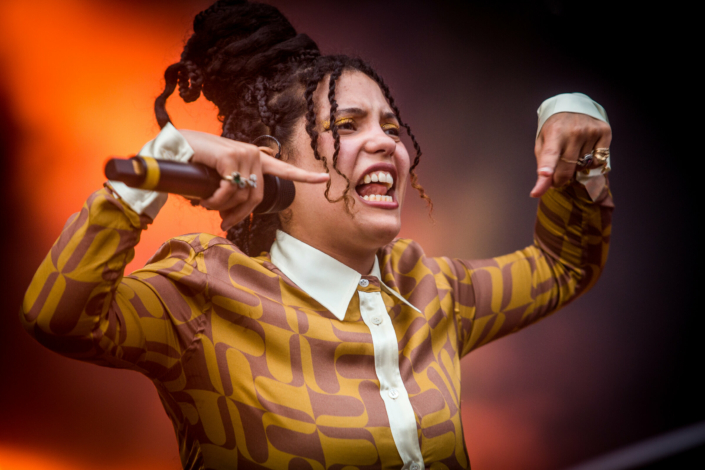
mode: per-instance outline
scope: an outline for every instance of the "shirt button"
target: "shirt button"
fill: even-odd
[[[371,320],[373,324],[378,325],[379,325],[383,322],[383,318],[382,318],[378,316],[373,316]]]
[[[388,393],[389,397],[393,399],[394,399],[398,398],[399,394],[399,392],[395,389],[391,389]]]
[[[420,468],[421,468],[419,464],[414,462],[414,463],[411,464],[410,469],[411,470],[420,470]]]
[[[367,287],[369,285],[369,281],[365,279],[361,279],[359,282],[359,285],[364,288],[365,287]]]

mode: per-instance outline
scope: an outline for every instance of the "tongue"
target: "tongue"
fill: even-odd
[[[370,184],[365,184],[357,186],[356,190],[360,196],[373,195],[386,195],[388,190],[387,186],[385,184],[377,183],[368,183]]]

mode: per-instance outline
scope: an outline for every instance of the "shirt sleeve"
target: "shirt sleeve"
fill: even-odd
[[[26,293],[20,313],[22,325],[41,344],[63,355],[97,364],[137,370],[152,378],[160,378],[176,367],[191,343],[199,326],[201,300],[198,293],[179,294],[179,284],[164,274],[177,264],[181,269],[196,271],[196,256],[186,243],[166,243],[160,260],[130,277],[124,277],[124,269],[134,256],[134,246],[138,243],[141,231],[151,220],[136,213],[106,187],[93,194],[79,213],[72,216],[36,273]]]
[[[186,140],[171,123],[167,123],[156,138],[144,145],[138,155],[151,157],[158,159],[182,162],[188,162],[194,153],[192,149]],[[153,220],[166,202],[168,197],[167,193],[132,188],[119,181],[110,181],[109,184],[125,203],[138,214],[143,214],[148,216]]]
[[[551,188],[540,200],[533,245],[511,254],[491,259],[470,261],[444,258],[438,259],[439,264],[447,266],[447,272],[452,273],[449,279],[455,298],[455,316],[461,356],[484,344],[518,330],[543,318],[574,300],[589,289],[598,279],[606,262],[610,237],[613,202],[609,190],[606,186],[597,201],[592,200],[582,185],[575,182],[561,189]]]

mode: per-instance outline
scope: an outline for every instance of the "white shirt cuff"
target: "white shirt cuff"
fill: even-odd
[[[545,100],[537,110],[538,118],[537,138],[544,123],[553,115],[562,112],[567,112],[585,114],[602,121],[609,123],[607,114],[603,107],[584,94],[580,93],[564,93]]]
[[[186,140],[171,123],[167,123],[156,138],[145,144],[137,155],[148,156],[159,159],[183,162],[188,162],[195,153]],[[154,219],[167,200],[168,193],[132,188],[119,181],[109,181],[110,185],[123,201],[139,214],[144,214]]]

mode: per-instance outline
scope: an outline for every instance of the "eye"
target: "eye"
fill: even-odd
[[[335,122],[339,132],[342,131],[354,131],[358,128],[352,118],[341,118]],[[323,131],[330,131],[331,126],[329,121],[325,121],[323,124]]]
[[[336,121],[336,125],[339,131],[352,131],[356,130],[356,126],[354,120],[350,118],[343,118]]]
[[[398,125],[394,123],[386,123],[381,126],[384,132],[389,135],[395,138],[399,138],[400,134],[400,130]]]

